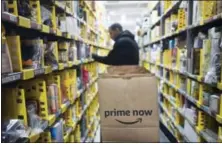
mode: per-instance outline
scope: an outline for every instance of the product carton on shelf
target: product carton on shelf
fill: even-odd
[[[106,74],[101,74],[98,81],[99,93],[100,112],[101,120],[101,132],[102,142],[159,142],[159,116],[158,112],[157,91],[157,82],[155,76],[147,72],[144,68],[137,66],[116,66],[114,67],[109,67]]]

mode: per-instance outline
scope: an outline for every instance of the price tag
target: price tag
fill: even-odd
[[[34,72],[35,75],[39,75],[44,73],[44,69],[42,68],[38,69],[37,68]]]
[[[18,80],[22,79],[21,78],[21,74],[15,74],[13,75],[4,77],[3,79],[2,77],[2,82],[3,84],[11,82]]]

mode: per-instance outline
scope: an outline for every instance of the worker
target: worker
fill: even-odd
[[[113,48],[109,53],[107,56],[99,56],[95,54],[92,54],[92,57],[95,61],[108,65],[118,66],[123,65],[138,65],[139,63],[139,49],[138,45],[134,39],[134,36],[130,31],[126,30],[124,32],[122,26],[118,23],[114,23],[109,27],[109,31],[111,39],[115,41]]]

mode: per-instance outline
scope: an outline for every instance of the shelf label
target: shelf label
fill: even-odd
[[[34,74],[37,75],[44,74],[44,72],[45,72],[43,68],[38,69],[34,70]]]
[[[18,80],[22,79],[21,78],[21,73],[17,74],[16,74],[9,76],[5,76],[7,77],[2,78],[2,82],[3,84],[6,83],[12,82]]]

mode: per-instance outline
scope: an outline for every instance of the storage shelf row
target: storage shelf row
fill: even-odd
[[[186,71],[182,71],[178,69],[175,67],[170,66],[166,66],[160,63],[157,63],[149,61],[144,61],[152,65],[164,68],[174,72],[182,75],[192,79],[201,83],[203,83],[212,87],[215,87],[219,89],[220,90],[222,90],[222,82],[218,82],[218,83],[214,85],[215,84],[209,84],[204,81],[204,77],[202,76],[195,75],[190,73]]]
[[[105,55],[109,52],[109,40],[107,31],[102,24],[98,22],[97,14],[95,10],[95,2],[91,2],[83,0],[77,1],[32,0],[22,1],[2,1],[3,6],[2,15],[2,46],[7,52],[4,58],[4,70],[2,78],[2,89],[4,97],[2,99],[2,107],[4,111],[2,114],[2,121],[7,122],[11,122],[15,119],[17,123],[25,127],[24,131],[26,135],[24,140],[20,138],[18,141],[33,142],[42,142],[46,143],[55,142],[84,142],[89,139],[93,141],[96,128],[99,124],[99,116],[98,111],[99,107],[98,100],[98,87],[97,83],[98,75],[98,71],[104,71],[106,66],[95,62],[91,58],[91,54],[94,53]],[[39,53],[31,58],[31,67],[30,60],[27,60],[27,54],[32,54],[31,49]],[[14,141],[14,139],[7,138],[8,134],[3,138],[5,142]],[[8,59],[11,59],[11,68],[6,63]],[[22,7],[27,6],[22,12]],[[16,134],[16,130],[10,131]],[[35,58],[38,57],[38,62]]]
[[[89,44],[95,46],[99,48],[107,49],[110,50],[110,48],[106,48],[108,47],[102,45],[98,45],[98,44],[92,41],[90,41],[81,37],[82,36],[74,35],[70,34],[66,32],[62,32],[58,29],[54,30],[48,26],[43,24],[37,24],[36,22],[32,22],[28,19],[24,17],[20,16],[16,16],[12,14],[6,12],[2,12],[2,21],[9,22],[15,24],[19,27],[23,27],[32,30],[37,30],[43,34],[51,34],[51,36],[57,36],[59,40],[59,38],[63,38],[69,40],[74,40],[83,42],[87,44]],[[92,27],[88,26],[92,31],[92,32],[96,33],[95,32]]]
[[[209,18],[208,19],[203,21],[198,24],[192,25],[188,25],[187,27],[177,31],[178,32],[175,32],[171,34],[169,34],[169,33],[163,36],[160,37],[162,38],[157,38],[157,39],[149,43],[144,45],[144,47],[146,47],[154,44],[159,43],[163,40],[165,40],[179,36],[180,36],[185,33],[185,32],[189,30],[202,29],[205,27],[207,26],[205,25],[209,25],[209,27],[208,28],[219,21],[221,22],[222,18],[222,13],[220,14],[218,14]]]
[[[40,75],[49,74],[56,71],[61,70],[62,70],[74,67],[75,66],[81,65],[93,62],[93,60],[91,59],[85,59],[85,60],[73,62],[70,62],[66,64],[62,63],[58,66],[60,67],[53,67],[53,68],[49,66],[49,67],[42,68],[33,70],[32,74],[28,78],[24,78],[26,77],[22,75],[25,75],[25,73],[19,72],[11,73],[6,75],[2,75],[1,81],[2,79],[2,84],[5,84],[14,82],[20,80],[26,80],[34,78]]]
[[[212,113],[209,109],[209,108],[201,104],[191,96],[187,95],[186,92],[185,92],[179,88],[178,88],[173,84],[167,80],[158,75],[156,75],[158,79],[165,83],[173,89],[179,94],[184,97],[190,102],[197,108],[200,110],[200,113],[203,112],[207,114],[211,117],[215,119],[217,122],[219,127],[218,132],[218,134],[212,134],[215,136],[212,136],[211,132],[209,132],[205,129],[204,128],[200,129],[200,127],[189,120],[189,119],[184,113],[183,108],[178,105],[179,101],[181,101],[181,99],[178,101],[177,99],[175,103],[175,98],[172,98],[172,96],[164,93],[165,92],[159,91],[159,92],[168,102],[171,106],[174,109],[185,119],[188,121],[188,122],[200,137],[204,139],[204,141],[209,142],[221,142],[221,130],[222,118],[220,114],[215,115],[215,113]],[[186,136],[184,136],[182,129],[181,131],[181,126],[176,122],[178,121],[172,118],[172,114],[169,113],[167,109],[162,102],[159,102],[159,104],[162,108],[171,121],[178,130],[179,132],[183,137],[186,142],[194,142],[189,140],[188,140]],[[176,135],[175,133],[172,134]],[[162,116],[161,119],[163,119]]]
[[[144,23],[149,25],[149,21],[156,20],[147,30],[146,35],[140,36],[141,42],[141,61],[144,67],[157,76],[159,92],[159,102],[161,113],[161,120],[165,126],[176,138],[178,142],[222,142],[222,102],[221,93],[222,89],[221,48],[221,26],[220,24],[222,20],[222,3],[217,1],[186,1],[180,0],[178,1],[159,1],[160,5],[157,9],[152,9],[151,14]]]

